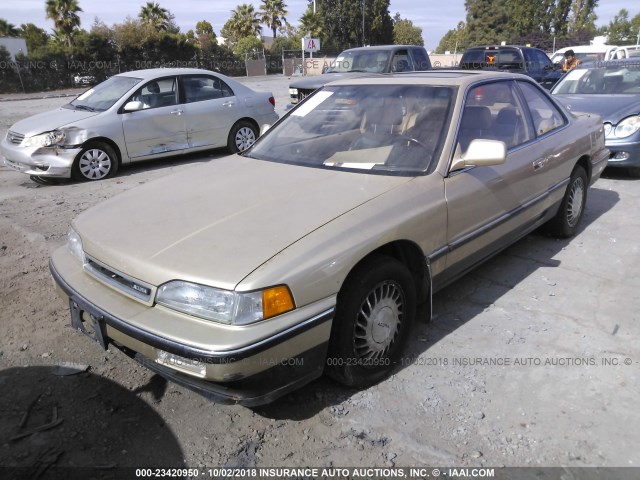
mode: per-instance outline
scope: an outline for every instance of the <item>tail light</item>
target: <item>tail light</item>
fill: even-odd
[[[272,95],[270,98],[269,96],[269,104],[270,102],[275,109],[276,101],[275,103],[275,99]]]

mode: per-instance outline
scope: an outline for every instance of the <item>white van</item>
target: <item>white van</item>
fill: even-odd
[[[573,50],[576,57],[581,63],[599,61],[610,60],[612,53],[618,49],[619,47],[613,45],[598,44],[594,45],[585,45],[562,48],[556,51],[551,57],[552,62],[561,66],[565,59],[564,53],[569,50]]]

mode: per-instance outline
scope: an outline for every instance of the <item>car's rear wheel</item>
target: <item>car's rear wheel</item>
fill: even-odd
[[[104,179],[114,175],[118,171],[119,160],[117,155],[111,146],[103,142],[91,142],[86,145],[78,155],[75,160],[72,169],[72,175],[75,180],[82,181],[95,181]]]
[[[583,167],[577,165],[573,171],[562,201],[559,209],[556,215],[547,225],[548,232],[553,235],[562,238],[567,238],[573,236],[577,230],[584,214],[584,209],[586,204],[588,183],[587,175]]]
[[[402,355],[416,311],[416,294],[412,276],[406,267],[395,259],[384,256],[374,256],[360,264],[350,275],[339,293],[326,364],[326,371],[331,377],[348,386],[364,387],[377,383],[389,374]]]
[[[259,136],[259,131],[251,122],[243,120],[236,123],[232,128],[229,134],[228,141],[228,150],[232,153],[242,152],[252,146]]]

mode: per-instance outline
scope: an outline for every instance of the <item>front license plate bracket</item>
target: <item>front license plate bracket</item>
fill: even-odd
[[[71,321],[72,327],[97,342],[102,348],[106,350],[108,345],[106,330],[106,323],[103,316],[96,313],[92,313],[87,310],[83,310],[79,304],[71,298],[69,301],[71,316]],[[85,321],[84,318],[83,313],[87,313],[89,320]]]

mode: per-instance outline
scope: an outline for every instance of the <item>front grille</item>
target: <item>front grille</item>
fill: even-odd
[[[313,92],[315,90],[308,90],[298,89],[298,101],[301,101]]]
[[[128,276],[109,267],[87,256],[84,267],[86,271],[107,284],[112,287],[146,303],[151,303],[154,291],[154,287],[141,281]]]
[[[25,135],[16,132],[10,131],[9,131],[7,135],[7,138],[10,143],[15,144],[21,144],[25,136]]]

